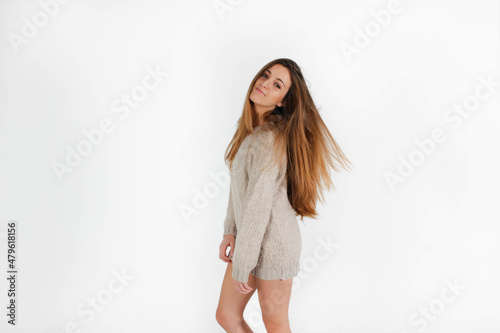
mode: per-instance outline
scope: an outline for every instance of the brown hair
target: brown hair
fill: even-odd
[[[310,94],[300,68],[293,60],[286,58],[279,58],[268,63],[261,69],[253,79],[247,91],[242,114],[237,123],[237,129],[226,151],[224,160],[229,162],[229,168],[232,169],[232,163],[244,138],[253,132],[253,124],[257,123],[253,110],[253,103],[249,97],[256,82],[265,71],[276,64],[281,64],[289,70],[292,83],[283,100],[283,106],[264,113],[262,117],[264,125],[262,127],[275,132],[275,152],[276,160],[284,161],[284,155],[286,151],[287,171],[287,193],[290,204],[303,221],[303,217],[317,218],[316,203],[321,195],[321,202],[325,201],[321,188],[336,189],[331,179],[328,165],[338,172],[342,168],[347,171],[351,170],[352,163],[348,160],[322,120]]]

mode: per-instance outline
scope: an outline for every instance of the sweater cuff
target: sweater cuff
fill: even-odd
[[[232,278],[240,282],[244,283],[248,283],[248,281],[249,275],[252,269],[250,269],[235,267],[233,263],[233,265]]]
[[[231,234],[235,236],[236,238],[236,227],[232,225],[226,225],[225,227],[224,225],[224,229],[223,236],[224,236],[228,234]]]

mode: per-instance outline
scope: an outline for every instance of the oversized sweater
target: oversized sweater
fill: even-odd
[[[243,140],[235,157],[230,173],[231,178],[227,211],[224,223],[224,235],[231,234],[235,235],[235,243],[232,261],[233,268],[232,277],[238,281],[247,283],[250,273],[259,278],[266,280],[288,279],[298,275],[302,244],[300,230],[295,212],[288,200],[287,193],[286,163],[278,164],[269,169],[274,160],[273,149],[274,133],[263,125],[254,128],[253,132]]]

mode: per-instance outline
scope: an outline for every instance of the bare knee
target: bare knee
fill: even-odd
[[[232,328],[241,326],[244,320],[243,316],[242,316],[238,314],[233,311],[228,311],[224,309],[220,309],[218,308],[216,312],[216,320],[222,328],[223,327],[227,331]]]
[[[230,323],[235,321],[235,317],[234,316],[229,314],[228,311],[223,310],[225,309],[220,309],[218,308],[216,312],[216,319],[219,324],[224,327],[226,325]]]

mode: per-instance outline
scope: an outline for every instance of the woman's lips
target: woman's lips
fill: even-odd
[[[265,96],[265,95],[260,89],[256,88],[258,92],[259,92]]]

